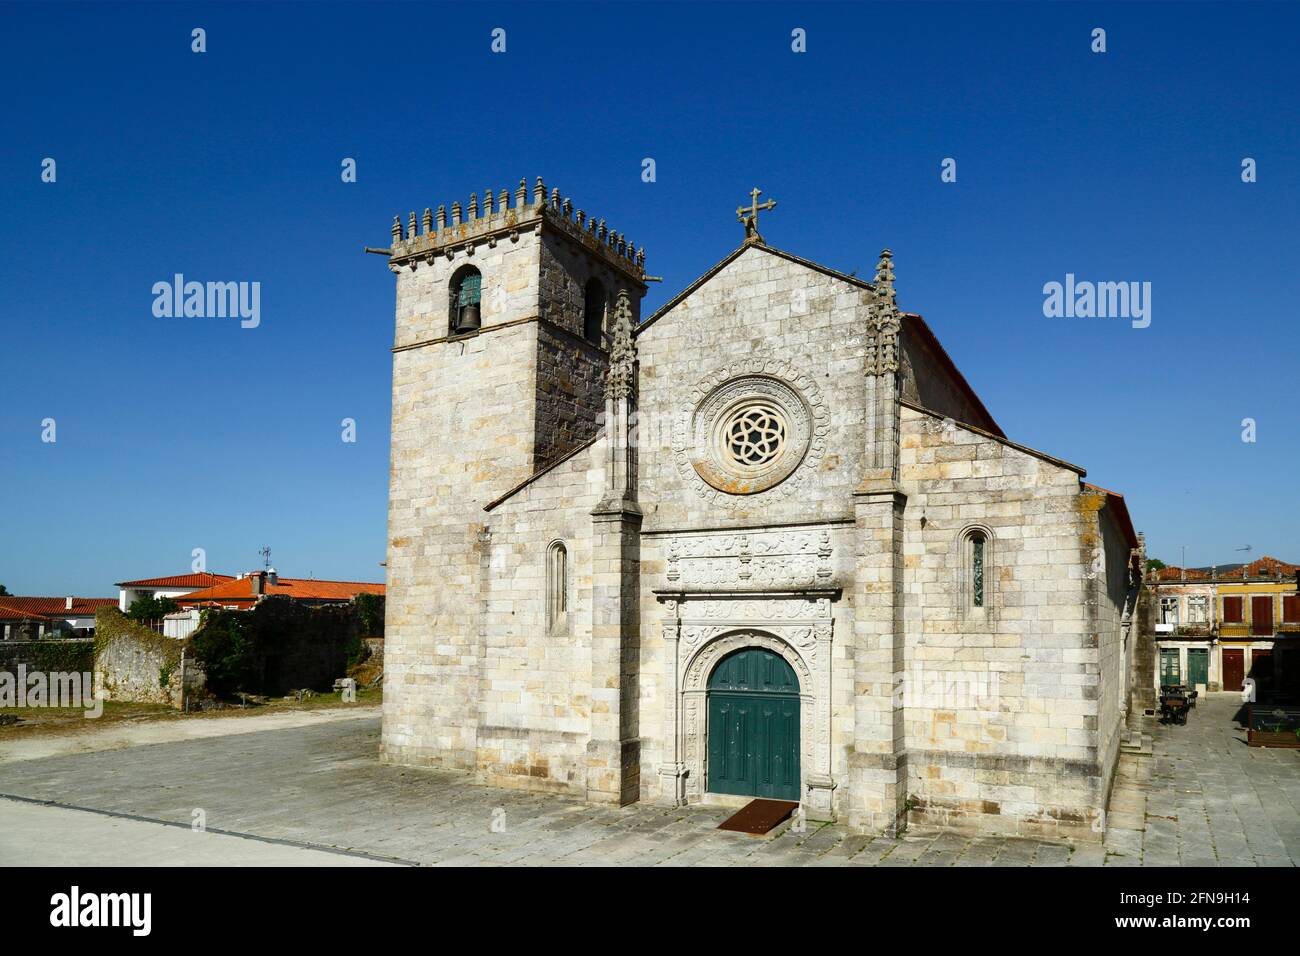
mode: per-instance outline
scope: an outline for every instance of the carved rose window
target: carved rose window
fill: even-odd
[[[700,401],[692,416],[694,447],[690,462],[697,474],[715,489],[731,495],[746,495],[766,490],[780,483],[796,469],[808,450],[812,433],[811,417],[805,400],[786,383],[770,376],[748,375],[731,379],[713,390]]]
[[[734,411],[726,422],[724,428],[727,453],[733,463],[743,468],[751,468],[765,465],[774,460],[782,453],[785,445],[786,426],[782,412],[771,403],[757,402]]]

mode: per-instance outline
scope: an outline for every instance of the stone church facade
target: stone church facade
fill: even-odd
[[[538,181],[393,224],[388,266],[397,277],[382,757],[392,763],[468,770],[488,784],[555,791],[605,803],[733,803],[754,795],[798,800],[812,819],[836,819],[860,830],[892,832],[909,823],[1021,835],[1096,838],[1101,832],[1128,699],[1129,623],[1138,545],[1121,496],[1083,483],[1082,468],[1008,440],[919,315],[899,311],[888,251],[869,283],[767,245],[749,209],[744,243],[643,322],[644,253]]]

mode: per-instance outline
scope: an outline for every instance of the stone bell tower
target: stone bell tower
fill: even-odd
[[[460,202],[393,219],[391,248],[366,250],[387,255],[397,280],[393,378],[383,739],[383,759],[396,763],[473,769],[475,763],[483,613],[480,585],[487,573],[483,507],[595,435],[600,426],[614,309],[619,293],[625,291],[636,323],[645,290],[644,252],[551,189],[539,177],[530,192],[524,179],[517,188],[473,194],[464,207]]]

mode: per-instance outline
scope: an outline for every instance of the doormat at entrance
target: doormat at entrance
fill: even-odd
[[[754,835],[762,835],[767,833],[790,817],[800,807],[797,802],[763,799],[754,799],[735,814],[719,825],[718,829],[738,832]]]

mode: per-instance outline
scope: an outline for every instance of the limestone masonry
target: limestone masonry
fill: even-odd
[[[388,264],[397,277],[382,754],[391,763],[463,769],[494,785],[564,792],[597,802],[732,803],[757,795],[801,801],[808,816],[890,833],[909,823],[1006,834],[1099,839],[1129,698],[1130,622],[1139,576],[1139,544],[1120,496],[1083,483],[1083,468],[1009,441],[918,315],[898,311],[891,254],[882,253],[874,282],[861,281],[767,245],[749,218],[744,243],[644,322],[645,252],[538,181],[393,222]]]

